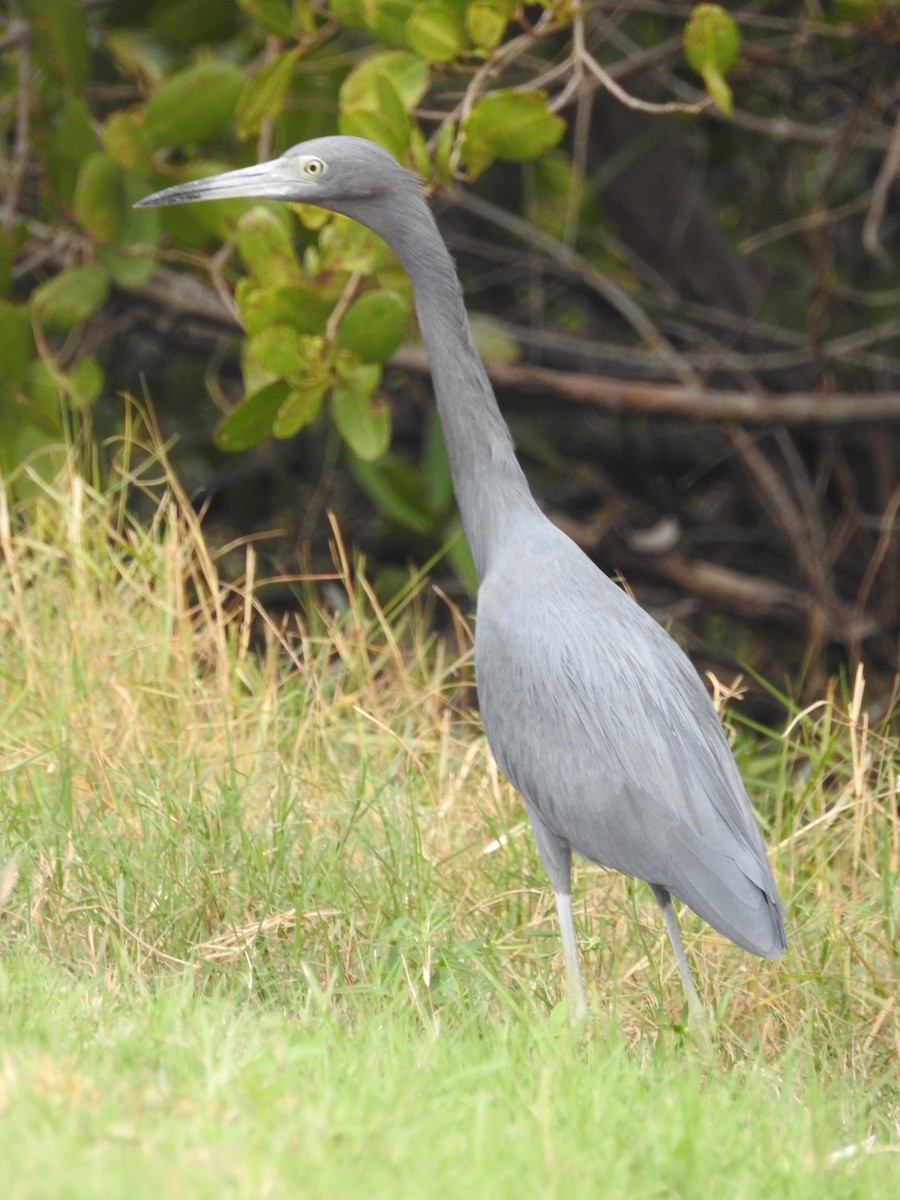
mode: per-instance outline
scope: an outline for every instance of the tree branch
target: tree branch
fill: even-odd
[[[757,392],[727,391],[672,385],[661,385],[620,379],[599,375],[560,371],[524,364],[488,363],[484,364],[494,385],[530,393],[543,393],[579,404],[612,412],[654,414],[696,421],[727,421],[753,425],[776,423],[795,426],[837,426],[845,424],[894,423],[900,421],[900,392],[845,394],[789,393],[777,395]],[[400,347],[391,360],[392,365],[424,372],[428,370],[424,354],[418,347]]]

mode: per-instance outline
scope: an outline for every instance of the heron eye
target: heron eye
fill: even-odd
[[[317,158],[310,158],[304,163],[303,168],[305,174],[314,177],[321,176],[325,170],[325,163],[321,160]]]

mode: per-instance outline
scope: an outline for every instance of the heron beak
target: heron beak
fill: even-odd
[[[281,158],[269,162],[173,186],[146,197],[135,203],[135,207],[150,207],[231,198],[246,198],[288,200],[297,189],[298,179]]]

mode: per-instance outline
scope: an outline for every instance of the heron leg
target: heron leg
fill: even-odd
[[[571,893],[554,891],[563,948],[566,978],[568,1007],[570,1020],[573,1025],[581,1024],[587,1014],[587,1005],[579,960],[577,942],[573,919]]]
[[[650,884],[652,890],[660,908],[666,929],[675,955],[677,966],[683,982],[688,1004],[689,1018],[692,1023],[705,1020],[705,1014],[693,981],[681,939],[676,915],[672,903],[671,895],[668,890],[658,885]]]
[[[526,804],[540,855],[548,874],[555,898],[563,948],[566,979],[566,990],[569,1019],[573,1025],[582,1024],[587,1014],[587,1005],[580,967],[577,942],[572,912],[571,883],[571,848],[566,841],[550,830],[542,818],[538,809],[526,799]]]

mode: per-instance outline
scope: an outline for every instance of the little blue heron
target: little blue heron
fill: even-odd
[[[362,138],[324,137],[295,146],[273,161],[168,188],[139,202],[151,206],[239,197],[305,202],[351,217],[381,236],[398,257],[413,285],[419,329],[427,352],[459,510],[478,578],[475,661],[479,705],[489,745],[502,771],[523,797],[555,896],[563,944],[570,1017],[577,1022],[587,1013],[571,905],[571,853],[648,882],[661,910],[692,1015],[702,1013],[679,933],[671,896],[678,897],[719,932],[753,954],[776,959],[786,945],[781,901],[742,781],[711,700],[689,660],[673,639],[541,512],[530,491],[473,340],[455,267],[415,177],[382,148]]]

